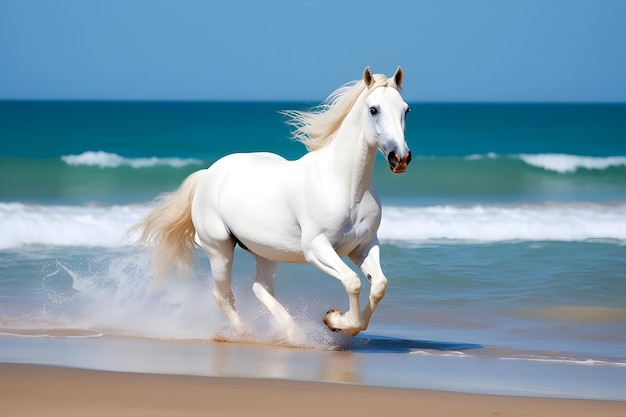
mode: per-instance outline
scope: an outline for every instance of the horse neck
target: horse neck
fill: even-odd
[[[353,202],[359,202],[363,196],[365,192],[371,189],[372,175],[377,148],[371,148],[365,140],[363,131],[360,125],[360,116],[357,105],[355,105],[338,130],[335,137],[329,145],[329,150],[332,155],[331,159],[333,166],[333,171],[340,177],[339,180],[349,185],[351,200]]]

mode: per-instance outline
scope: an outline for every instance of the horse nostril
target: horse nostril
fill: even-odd
[[[391,166],[396,166],[400,161],[400,159],[398,155],[393,151],[391,151],[388,155],[388,161]]]
[[[411,162],[412,156],[410,150],[405,158],[406,159],[406,163],[407,165]]]

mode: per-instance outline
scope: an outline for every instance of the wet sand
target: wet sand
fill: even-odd
[[[33,365],[0,364],[0,415],[13,416],[172,416],[301,416],[351,415],[368,416],[522,416],[586,416],[626,416],[626,402],[501,396],[453,393],[449,392],[377,387],[329,383],[247,378],[225,378],[97,371]]]

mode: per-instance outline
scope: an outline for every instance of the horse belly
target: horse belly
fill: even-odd
[[[289,262],[294,263],[305,262],[301,247],[301,232],[296,221],[285,216],[285,210],[275,205],[265,205],[250,201],[245,209],[234,210],[224,216],[225,223],[233,236],[243,248],[264,258],[280,262]]]
[[[219,201],[219,209],[224,224],[242,247],[262,257],[280,262],[305,262],[301,247],[301,231],[296,218],[291,208],[290,197],[291,186],[289,182],[294,176],[288,169],[289,163],[282,159],[264,154],[250,154],[246,161],[251,165],[253,172],[246,173],[243,169],[230,173],[224,181]]]

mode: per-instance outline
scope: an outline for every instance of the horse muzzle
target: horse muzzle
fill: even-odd
[[[388,154],[387,158],[390,168],[393,173],[404,173],[406,170],[408,165],[411,161],[411,153],[409,150],[405,156],[401,157],[393,151]]]

